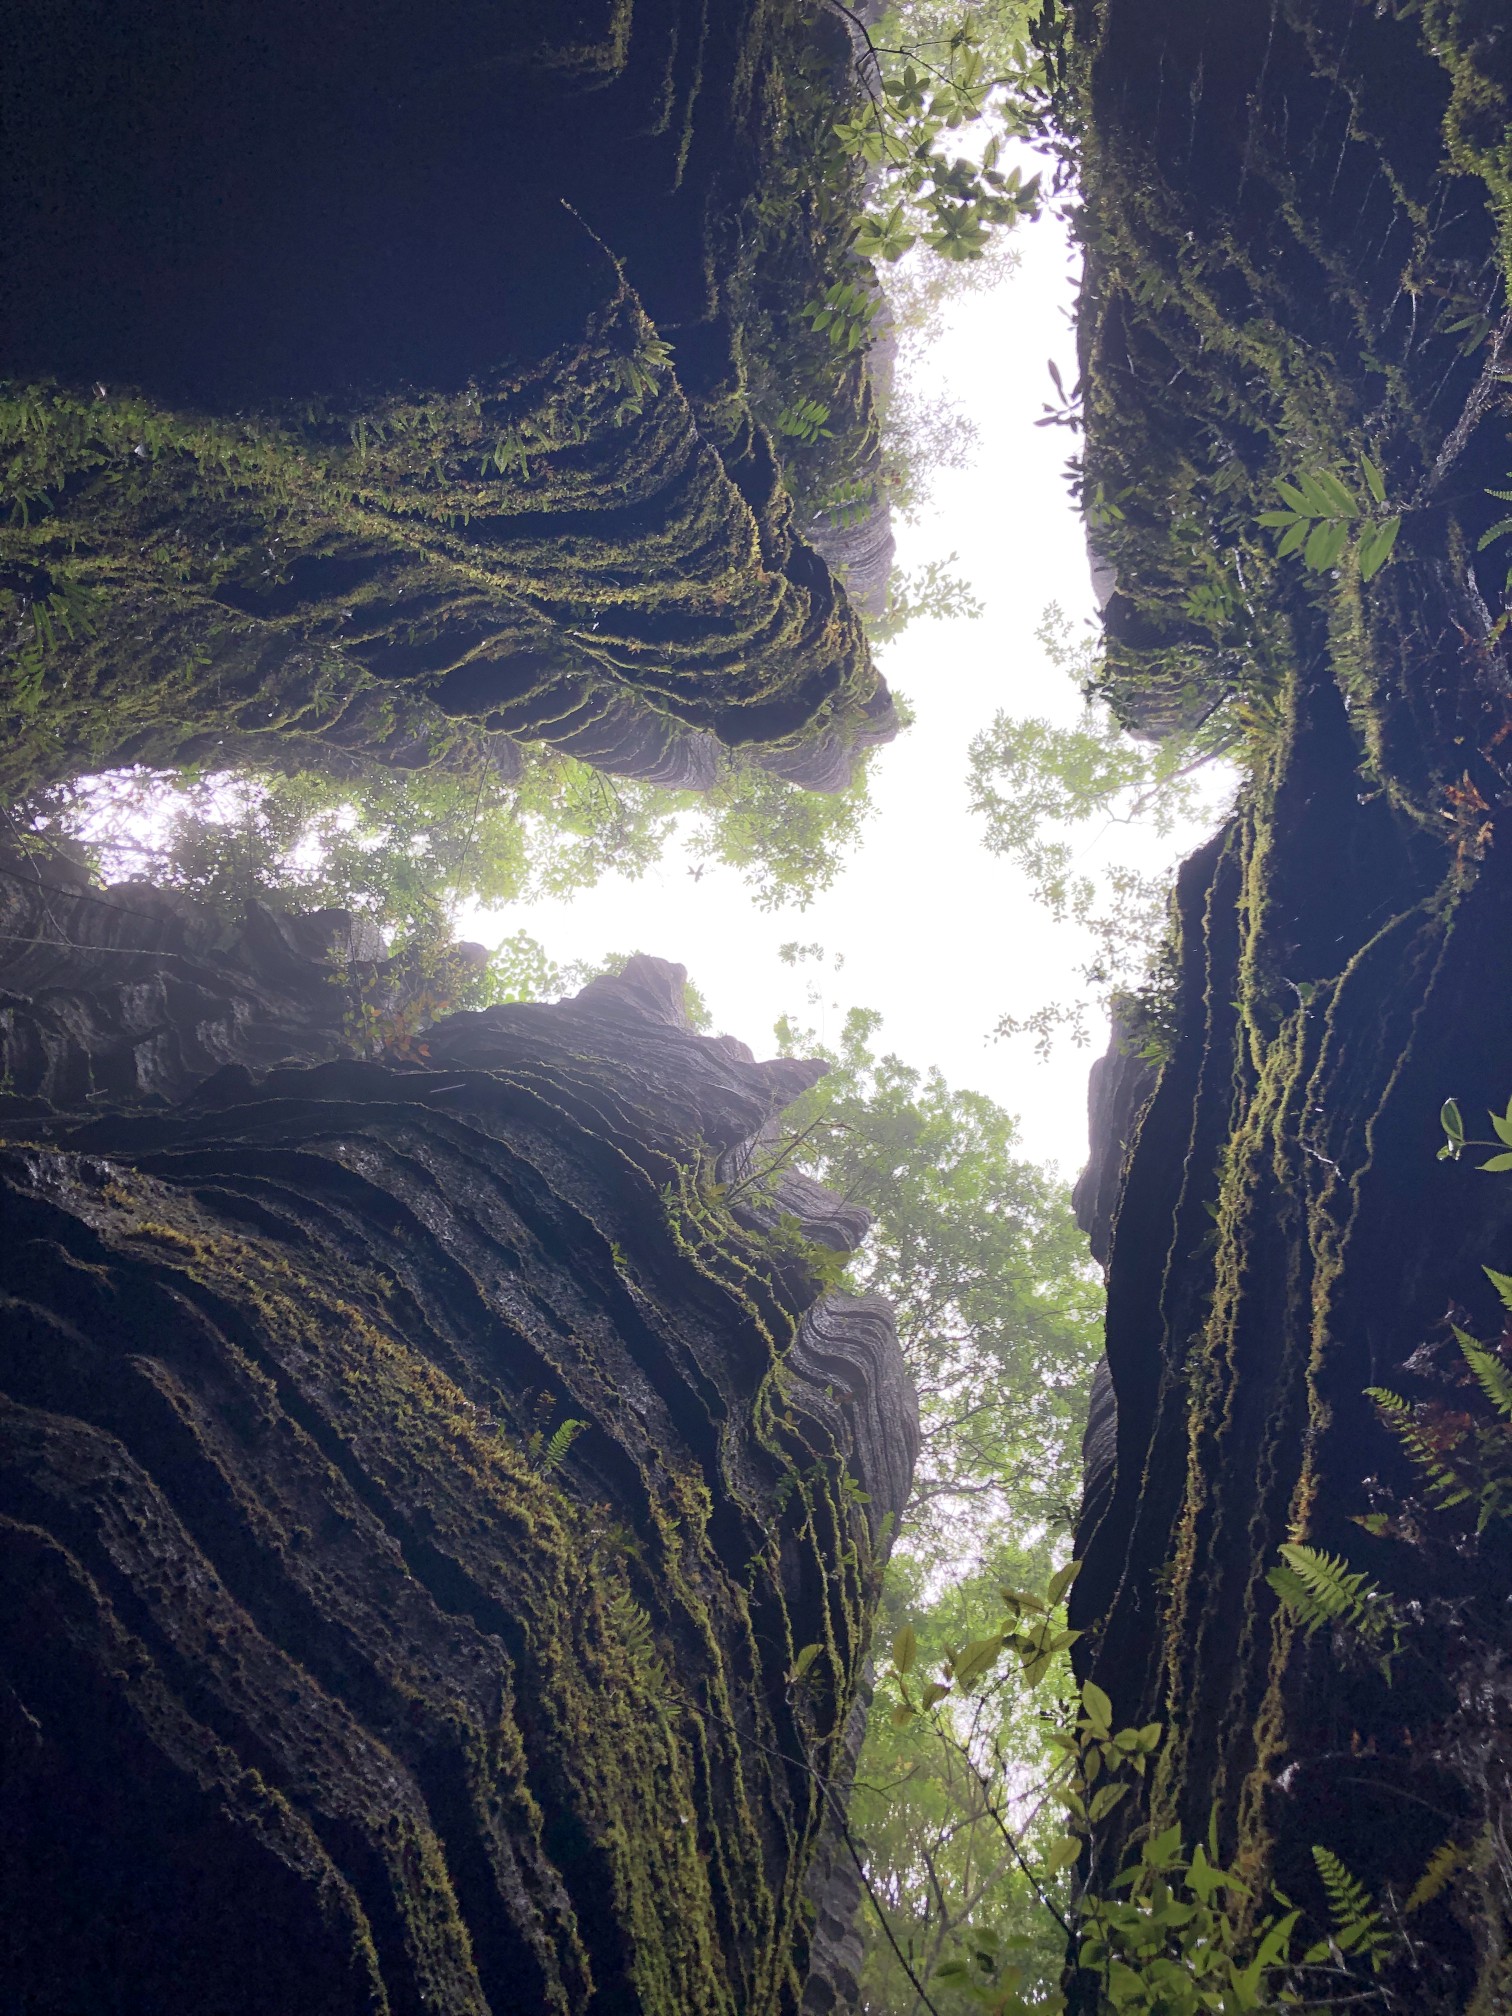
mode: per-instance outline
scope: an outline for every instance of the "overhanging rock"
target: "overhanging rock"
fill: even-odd
[[[913,1402],[884,1305],[820,1296],[807,1247],[738,1222],[707,1177],[816,1075],[681,1025],[681,970],[643,959],[570,1002],[454,1016],[431,1031],[423,1064],[341,1060],[253,1075],[233,1063],[172,1108],[92,1119],[13,1110],[0,1146],[0,1475],[1,1977],[33,2012],[447,2011],[793,2011],[810,1969],[804,1885],[845,1751],[885,1534],[902,1505],[916,1436]]]

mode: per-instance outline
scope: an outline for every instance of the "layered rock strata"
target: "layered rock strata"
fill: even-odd
[[[0,551],[6,788],[134,760],[170,764],[207,735],[264,742],[287,734],[386,752],[385,689],[632,776],[694,786],[707,778],[710,739],[771,754],[823,789],[845,783],[858,750],[892,732],[891,710],[846,597],[799,527],[748,393],[747,322],[795,323],[823,233],[771,180],[791,168],[793,80],[817,64],[845,74],[841,30],[790,4],[642,0],[568,11],[399,4],[380,10],[233,4],[208,25],[155,3],[118,31],[86,0],[11,9],[0,32],[1,439],[7,528]],[[791,266],[800,294],[788,301],[772,276]]]
[[[640,960],[570,1002],[453,1016],[429,1031],[423,1063],[340,1060],[257,1075],[231,1063],[174,1106],[82,1120],[15,1100],[0,1133],[0,1727],[0,1854],[6,1898],[0,1967],[7,2002],[34,2012],[347,2011],[795,2011],[809,1973],[812,1909],[802,1901],[858,1683],[884,1528],[906,1491],[915,1433],[912,1400],[884,1306],[819,1296],[802,1234],[775,1241],[723,1208],[713,1170],[815,1077],[812,1064],[756,1064],[742,1046],[681,1025],[681,969]]]
[[[1258,1898],[1275,1879],[1326,1929],[1330,1919],[1311,1849],[1331,1849],[1377,1898],[1406,1896],[1443,1840],[1483,1843],[1477,1872],[1415,1919],[1394,1988],[1412,2008],[1501,2009],[1508,1994],[1506,1691],[1506,1531],[1453,1528],[1419,1550],[1357,1524],[1422,1487],[1365,1391],[1384,1384],[1426,1401],[1455,1352],[1445,1312],[1495,1345],[1503,1314],[1482,1270],[1512,1254],[1512,1196],[1470,1162],[1438,1163],[1440,1103],[1451,1094],[1474,1114],[1506,1105],[1512,896],[1502,832],[1512,787],[1501,502],[1509,451],[1505,366],[1512,56],[1501,9],[1467,0],[1406,10],[1258,0],[1219,11],[1178,0],[1087,0],[1053,49],[1064,115],[1078,138],[1088,262],[1080,335],[1086,387],[1085,508],[1109,578],[1105,694],[1130,726],[1156,735],[1222,731],[1246,772],[1235,817],[1182,871],[1176,897],[1174,989],[1151,1007],[1162,1067],[1148,1096],[1124,1057],[1105,1066],[1103,1133],[1081,1201],[1108,1255],[1108,1363],[1116,1412],[1100,1411],[1073,1604],[1080,1669],[1109,1689],[1119,1724],[1162,1723],[1166,1742],[1149,1787],[1103,1829],[1097,1868],[1106,1879],[1147,1825],[1202,1838],[1211,1814]],[[1306,1629],[1267,1582],[1283,1541],[1342,1554],[1419,1620],[1391,1677],[1346,1634]],[[1342,486],[1310,519],[1337,528],[1301,551],[1260,514],[1290,507],[1302,476]],[[1396,551],[1377,572],[1361,557],[1395,520]]]

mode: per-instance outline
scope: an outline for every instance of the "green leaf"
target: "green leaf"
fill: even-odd
[[[1015,1610],[1043,1613],[1046,1608],[1044,1600],[1035,1594],[1004,1587],[999,1590],[1004,1603]]]
[[[1046,1853],[1045,1862],[1047,1873],[1052,1876],[1057,1875],[1075,1863],[1079,1857],[1082,1844],[1076,1836],[1062,1835],[1052,1842]]]
[[[790,1678],[794,1681],[802,1679],[817,1658],[822,1649],[821,1643],[812,1643],[803,1647],[796,1656]]]
[[[1370,528],[1362,538],[1360,549],[1360,566],[1362,578],[1367,581],[1373,578],[1385,565],[1390,558],[1400,529],[1401,518],[1395,517],[1380,525]]]
[[[908,1674],[913,1668],[917,1650],[916,1632],[911,1624],[905,1624],[895,1636],[892,1646],[892,1662],[900,1674]]]
[[[1359,515],[1359,506],[1356,499],[1336,474],[1326,470],[1319,470],[1317,479],[1321,488],[1333,501],[1335,508],[1351,518]]]
[[[1295,521],[1278,546],[1278,557],[1285,557],[1295,552],[1302,546],[1308,535],[1310,521],[1304,518],[1300,518]]]
[[[1486,1396],[1504,1419],[1512,1419],[1512,1373],[1503,1362],[1456,1326],[1454,1333],[1466,1361]]]
[[[1082,1564],[1079,1559],[1068,1562],[1051,1577],[1047,1590],[1047,1602],[1052,1609],[1062,1602],[1080,1570]],[[1505,1137],[1512,1141],[1512,1136]]]
[[[1320,520],[1312,528],[1307,538],[1303,555],[1305,566],[1314,573],[1327,572],[1333,563],[1332,558],[1335,528],[1325,520]]]
[[[1099,1734],[1111,1729],[1113,1709],[1110,1698],[1100,1686],[1089,1680],[1082,1685],[1081,1696],[1083,1711]]]
[[[1001,1655],[1006,1641],[1001,1634],[971,1641],[954,1664],[954,1678],[957,1686],[964,1690],[985,1674]]]
[[[1092,1798],[1088,1811],[1089,1820],[1094,1824],[1104,1818],[1118,1805],[1129,1789],[1126,1784],[1110,1783],[1099,1788]]]
[[[1408,1896],[1403,1909],[1408,1916],[1423,1908],[1443,1892],[1457,1872],[1468,1860],[1466,1852],[1451,1839],[1435,1850],[1422,1874]]]
[[[1445,1101],[1441,1109],[1441,1124],[1450,1141],[1458,1146],[1463,1144],[1465,1137],[1462,1117],[1456,1101],[1450,1099]]]
[[[1309,501],[1297,488],[1283,481],[1277,481],[1276,488],[1285,501],[1299,517],[1309,519],[1318,515]]]
[[[1361,463],[1364,479],[1372,497],[1377,504],[1383,504],[1385,500],[1385,485],[1383,473],[1368,455],[1361,454]]]
[[[1486,1266],[1484,1271],[1507,1309],[1512,1310],[1512,1275],[1502,1274]]]
[[[1478,1166],[1482,1171],[1495,1173],[1512,1169],[1512,1153],[1504,1153],[1492,1157]]]
[[[1297,479],[1305,500],[1309,515],[1315,518],[1332,519],[1338,507],[1320,481],[1318,475],[1312,472],[1302,472]]]
[[[1163,1831],[1145,1843],[1140,1857],[1146,1867],[1157,1869],[1166,1868],[1180,1856],[1182,1847],[1181,1829],[1178,1823]]]
[[[1292,1933],[1301,1914],[1296,1910],[1292,1910],[1265,1933],[1245,1978],[1251,1980],[1257,1988],[1262,1984],[1265,1973],[1272,1967],[1284,1964],[1289,1950]]]

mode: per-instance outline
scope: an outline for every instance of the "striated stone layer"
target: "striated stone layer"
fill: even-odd
[[[770,753],[816,789],[843,786],[859,749],[894,732],[891,708],[846,595],[796,524],[772,446],[749,401],[745,322],[795,322],[827,252],[805,206],[770,199],[793,145],[788,82],[813,62],[844,72],[840,28],[790,0],[628,0],[567,10],[457,5],[319,8],[235,0],[209,25],[155,0],[124,31],[88,1],[22,2],[0,24],[0,482],[7,528],[0,535],[0,782],[13,791],[92,767],[180,761],[209,734],[256,745],[282,736],[389,754],[384,690],[444,744],[447,713],[638,778],[697,787],[710,770],[708,739]],[[801,292],[788,302],[770,277],[792,262]]]
[[[1108,1267],[1107,1376],[1096,1403],[1072,1607],[1078,1667],[1109,1690],[1119,1724],[1162,1723],[1164,1748],[1148,1783],[1102,1829],[1095,1863],[1106,1880],[1148,1827],[1201,1839],[1211,1816],[1258,1899],[1278,1880],[1321,1936],[1330,1916],[1311,1850],[1336,1852],[1375,1898],[1405,1898],[1447,1836],[1472,1866],[1420,1917],[1390,1964],[1400,2006],[1490,2015],[1510,1994],[1507,1529],[1428,1519],[1439,1539],[1412,1545],[1357,1523],[1422,1484],[1365,1392],[1384,1383],[1426,1401],[1454,1319],[1496,1346],[1504,1317],[1483,1271],[1512,1255],[1512,1190],[1473,1162],[1438,1163],[1440,1103],[1453,1095],[1474,1118],[1507,1102],[1512,886],[1505,845],[1512,786],[1503,507],[1508,435],[1506,282],[1512,270],[1512,51],[1501,6],[1433,0],[1413,9],[1252,0],[1221,10],[1178,0],[1076,0],[1054,52],[1064,113],[1078,133],[1088,265],[1079,336],[1086,383],[1086,507],[1109,587],[1104,691],[1129,726],[1156,736],[1221,722],[1247,774],[1235,815],[1179,875],[1170,998],[1149,1003],[1163,1059],[1153,1085],[1116,1053],[1094,1084],[1095,1154],[1079,1202]],[[1330,1551],[1389,1590],[1414,1625],[1391,1675],[1345,1632],[1307,1631],[1267,1581],[1288,1540]],[[1301,475],[1342,485],[1338,551],[1313,568],[1260,521]],[[1391,562],[1367,575],[1360,534],[1397,520]]]
[[[694,1036],[680,1023],[681,969],[642,959],[569,1002],[453,1016],[430,1031],[423,1065],[344,1060],[254,1075],[231,1063],[172,1108],[78,1120],[13,1101],[0,1133],[0,1881],[0,1979],[7,2004],[43,2016],[264,2012],[777,2012],[797,2009],[810,1968],[806,1877],[825,1818],[825,1779],[841,1777],[887,1517],[901,1509],[917,1430],[890,1319],[882,1304],[820,1298],[804,1236],[763,1234],[724,1207],[714,1168],[814,1078],[813,1064],[756,1064],[738,1043]]]

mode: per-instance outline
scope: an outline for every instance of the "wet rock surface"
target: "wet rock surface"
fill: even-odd
[[[230,3],[210,26],[159,0],[122,29],[86,0],[16,7],[0,27],[0,438],[7,446],[6,528],[0,548],[0,718],[9,724],[0,777],[11,790],[133,760],[171,764],[205,739],[298,737],[388,755],[385,691],[402,711],[461,715],[623,775],[694,788],[709,779],[710,741],[773,752],[818,789],[840,789],[865,741],[893,733],[890,706],[845,593],[796,523],[769,436],[752,415],[742,319],[795,315],[803,300],[753,303],[745,246],[789,149],[788,77],[813,57],[844,73],[839,26],[796,6],[644,0],[566,10],[397,4],[371,10]],[[46,737],[35,736],[34,608],[55,617]]]
[[[41,2016],[112,2007],[137,2016],[184,2011],[780,2011],[800,2006],[815,1936],[801,1896],[825,1822],[824,1778],[843,1782],[885,1517],[901,1509],[915,1440],[913,1403],[884,1306],[819,1295],[801,1237],[780,1242],[722,1208],[705,1178],[815,1076],[681,1026],[681,969],[643,959],[567,1003],[457,1014],[430,1030],[423,1064],[342,1059],[261,1073],[231,1062],[174,1105],[83,1119],[16,1103],[0,1128],[0,1737],[0,1853],[7,1899],[0,1962],[7,1997]],[[807,1645],[820,1647],[800,1684],[788,1676]]]

